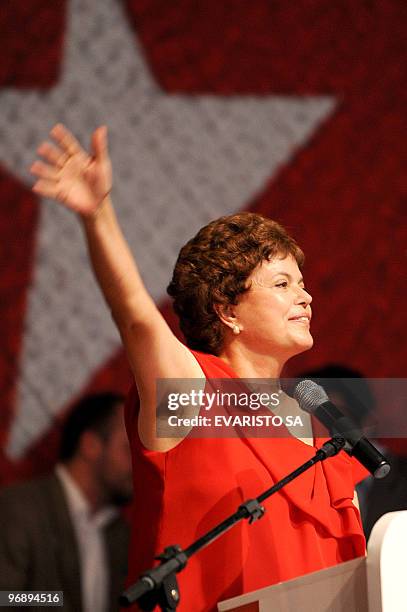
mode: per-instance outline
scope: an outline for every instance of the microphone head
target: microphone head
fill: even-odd
[[[318,408],[322,404],[330,400],[322,386],[319,385],[313,381],[305,379],[299,382],[296,386],[293,394],[294,398],[298,403],[301,409],[308,413],[313,414]]]

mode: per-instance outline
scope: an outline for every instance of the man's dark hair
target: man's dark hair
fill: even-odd
[[[359,371],[341,364],[331,363],[316,369],[307,371],[299,375],[300,378],[308,378],[313,380],[324,388],[328,395],[331,393],[336,393],[341,397],[348,413],[351,416],[358,426],[362,428],[367,418],[373,414],[376,408],[374,395],[367,381]]]
[[[111,422],[117,405],[124,403],[124,397],[119,394],[111,392],[104,392],[102,393],[88,395],[80,399],[72,408],[63,426],[61,436],[59,458],[60,462],[65,462],[71,459],[75,454],[78,448],[81,436],[86,431],[92,431],[96,433],[103,439],[108,439]]]

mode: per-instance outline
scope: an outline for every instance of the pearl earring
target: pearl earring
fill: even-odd
[[[233,325],[233,326],[232,330],[235,335],[238,335],[240,332],[241,331],[238,325]]]

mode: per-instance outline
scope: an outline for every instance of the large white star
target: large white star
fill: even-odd
[[[214,217],[241,209],[333,110],[333,98],[302,98],[238,96],[230,97],[168,95],[159,88],[149,71],[139,47],[117,0],[70,0],[65,55],[59,84],[47,93],[4,90],[0,93],[1,115],[0,160],[27,184],[32,182],[27,170],[33,160],[35,148],[56,121],[65,122],[85,145],[92,129],[103,122],[109,126],[112,159],[115,173],[114,198],[121,221],[149,289],[156,300],[162,298],[179,247],[201,226]],[[55,413],[82,388],[93,371],[104,363],[119,344],[118,336],[92,277],[80,228],[75,218],[54,203],[44,202],[38,232],[34,279],[29,295],[16,414],[8,445],[9,457],[20,457],[28,445],[48,427]]]

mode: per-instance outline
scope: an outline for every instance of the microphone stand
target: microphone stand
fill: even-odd
[[[152,611],[158,604],[163,612],[170,612],[176,609],[180,600],[180,592],[175,574],[184,569],[189,558],[194,554],[211,543],[242,519],[248,519],[249,525],[264,515],[265,509],[261,503],[317,463],[337,454],[346,444],[345,439],[335,436],[318,449],[313,457],[254,499],[247,500],[238,507],[237,511],[194,542],[183,551],[178,545],[167,546],[157,558],[161,564],[141,574],[140,578],[119,597],[120,606],[128,607],[137,601],[140,608],[146,612]]]

